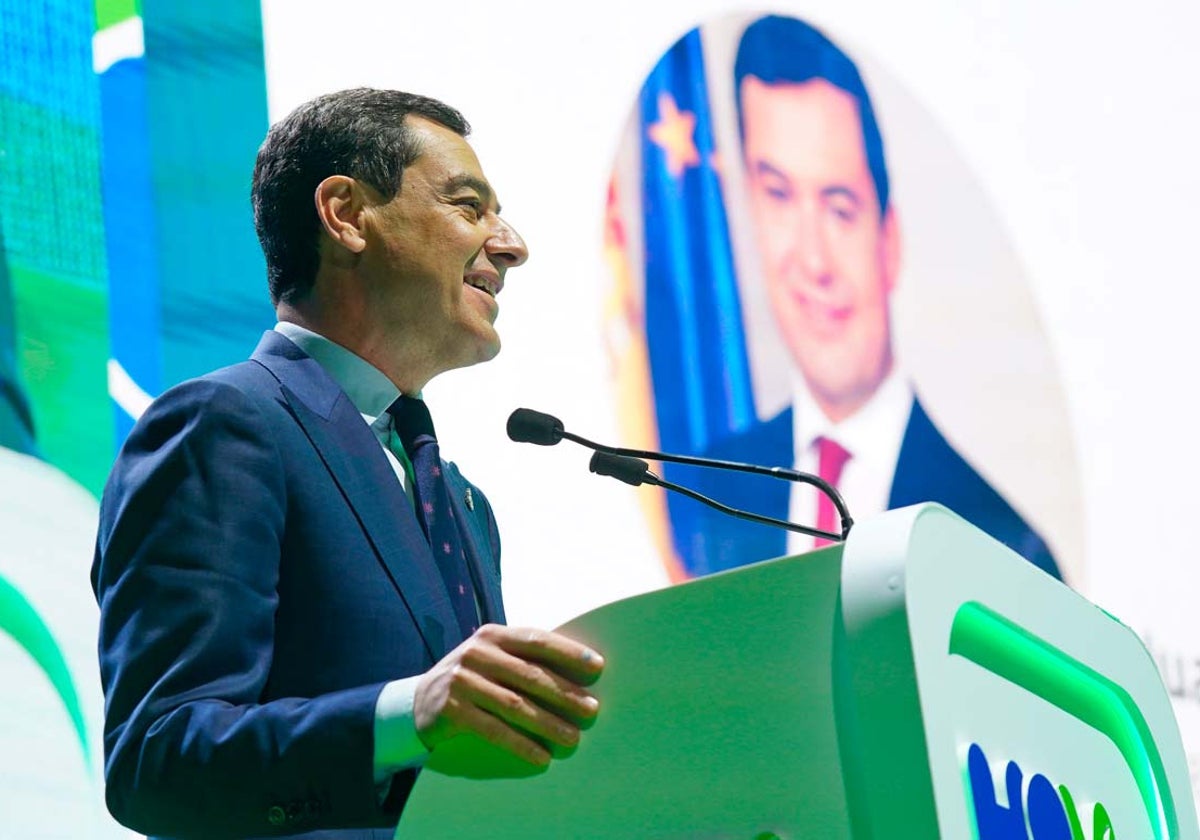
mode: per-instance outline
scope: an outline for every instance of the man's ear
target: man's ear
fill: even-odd
[[[317,214],[325,234],[337,244],[354,254],[360,254],[366,246],[364,205],[365,201],[364,191],[359,183],[348,176],[336,175],[325,178],[316,188],[314,198]]]
[[[896,211],[894,205],[890,204],[881,221],[880,243],[882,266],[885,278],[885,284],[889,293],[896,288],[902,260],[902,238]]]

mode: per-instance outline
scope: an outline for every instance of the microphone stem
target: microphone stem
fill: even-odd
[[[840,542],[844,540],[845,536],[821,530],[731,507],[683,486],[662,479],[652,473],[647,472],[643,477],[643,483],[659,486],[677,492],[727,514],[749,521],[783,528],[810,536]]]
[[[817,476],[781,467],[766,467],[750,464],[609,446],[592,441],[564,430],[562,437],[597,451],[618,455],[662,462],[669,462],[692,466],[723,468],[809,484],[817,488],[830,499],[839,513],[842,529],[842,534],[834,534],[731,508],[694,492],[658,479],[660,486],[670,486],[688,495],[741,518],[777,525],[805,534],[840,541],[847,537],[853,523],[846,505],[839,492],[829,483]]]

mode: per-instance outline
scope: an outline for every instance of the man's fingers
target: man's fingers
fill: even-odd
[[[586,690],[573,681],[557,673],[541,662],[527,661],[496,646],[482,646],[466,652],[463,658],[463,665],[500,685],[530,699],[550,711],[578,720],[586,720],[595,717],[599,706],[598,701]]]
[[[479,635],[506,651],[524,660],[541,662],[557,673],[580,685],[588,685],[598,678],[604,666],[604,659],[599,653],[584,645],[560,634],[531,628],[514,628],[498,625],[487,625],[478,631]]]
[[[595,717],[600,703],[583,686],[597,679],[603,667],[603,658],[583,644],[551,632],[486,625],[436,665],[415,688],[413,712],[418,734],[429,748],[458,732],[469,731],[537,766],[547,763],[556,747],[572,748],[580,741],[580,727]]]
[[[579,742],[579,728],[548,710],[520,692],[511,689],[485,676],[464,668],[458,676],[459,693],[461,698],[500,719],[545,741],[569,748]]]
[[[456,723],[459,731],[469,731],[498,747],[534,765],[545,766],[551,761],[551,753],[539,743],[488,712],[470,704],[464,704],[460,709],[460,719]]]

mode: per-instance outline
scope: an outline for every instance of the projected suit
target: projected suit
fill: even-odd
[[[888,498],[889,509],[930,501],[945,505],[1050,574],[1060,578],[1058,567],[1043,540],[943,437],[917,399],[913,400]],[[787,554],[786,531],[739,520],[704,508],[691,529],[677,531],[677,544],[691,568],[705,574]],[[778,519],[788,519],[790,484],[741,474],[694,470],[684,480],[706,494]],[[710,457],[769,465],[788,464],[793,450],[793,416],[790,408],[769,421],[725,441],[705,454]]]

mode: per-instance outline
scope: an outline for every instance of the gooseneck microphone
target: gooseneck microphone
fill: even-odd
[[[645,461],[630,457],[601,452],[594,452],[589,464],[589,470],[596,474],[615,478],[632,486],[639,486],[643,484],[660,485],[662,480],[649,471],[649,465]]]
[[[838,541],[846,539],[853,524],[847,506],[836,489],[820,477],[795,470],[619,447],[600,444],[566,431],[561,420],[550,415],[527,408],[518,408],[510,416],[507,423],[507,432],[511,440],[546,446],[555,445],[565,438],[602,454],[631,459],[635,465],[603,459],[597,465],[597,458],[592,457],[592,472],[611,476],[635,486],[646,483],[676,491],[737,517],[784,528],[817,537]],[[837,534],[732,508],[689,489],[664,480],[651,473],[647,464],[636,459],[642,459],[743,472],[813,485],[829,498],[838,512],[841,522],[841,533]]]
[[[566,435],[562,422],[558,419],[549,415],[526,408],[518,408],[511,413],[506,425],[506,430],[510,439],[516,442],[523,442],[546,446],[557,444]]]

